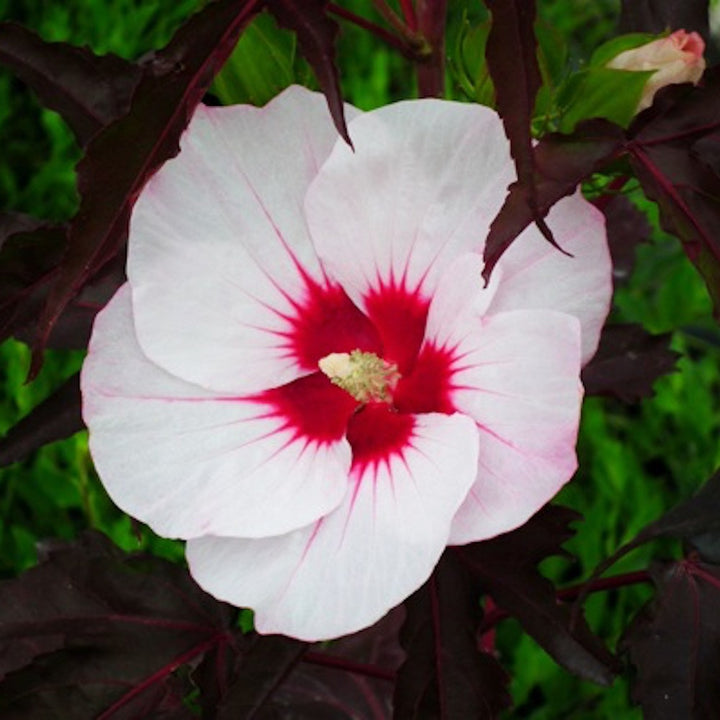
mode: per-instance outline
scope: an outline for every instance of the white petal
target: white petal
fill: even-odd
[[[317,380],[328,388],[309,391],[305,407],[300,394],[291,407],[302,415],[307,409],[309,428],[328,437],[318,441],[299,433],[292,412],[272,412],[276,405],[214,393],[174,377],[145,358],[134,337],[129,287],[126,283],[98,316],[82,373],[83,414],[90,431],[90,450],[99,474],[111,497],[122,509],[150,525],[160,535],[185,538],[203,534],[258,536],[273,535],[306,525],[336,507],[344,496],[351,459],[350,448],[344,436],[353,400],[319,374],[297,381],[305,389]]]
[[[387,464],[367,465],[363,476],[353,473],[343,505],[315,525],[280,537],[257,540],[198,538],[188,542],[187,555],[193,577],[209,592],[236,605],[254,607],[257,630],[264,633],[279,633],[311,641],[342,636],[372,624],[426,581],[445,546],[452,517],[475,477],[477,432],[473,421],[460,415],[416,415],[414,437],[402,456],[394,456]]]
[[[128,275],[131,284],[136,330],[143,352],[154,362],[175,375],[213,390],[232,392],[253,392],[282,384],[312,370],[299,361],[290,341],[299,307],[312,302],[315,281],[323,285],[323,277],[305,226],[302,203],[307,187],[337,138],[322,95],[293,86],[262,108],[240,106],[225,108],[199,107],[181,141],[181,152],[151,179],[134,208],[130,228]],[[357,112],[347,107],[349,118]]]
[[[425,347],[421,351],[416,369],[433,357],[446,358],[447,378],[434,391],[444,404],[475,419],[479,430],[478,478],[453,523],[451,544],[459,544],[485,539],[517,527],[555,495],[576,469],[575,447],[582,394],[580,383],[580,329],[578,320],[571,315],[545,310],[522,310],[482,316],[482,312],[503,288],[505,277],[499,273],[496,288],[483,289],[479,277],[482,262],[478,256],[465,256],[453,264],[441,281],[429,310]]]
[[[501,258],[495,270],[502,272],[502,280],[488,312],[492,313],[520,309],[546,309],[562,311],[579,318],[582,328],[582,356],[584,365],[596,351],[601,330],[609,310],[612,294],[612,266],[606,238],[604,218],[600,212],[584,199],[579,193],[556,204],[548,215],[547,222],[560,246],[573,257],[565,256],[544,239],[534,225],[517,238]]]
[[[471,251],[482,252],[488,227],[504,200],[507,186],[515,176],[501,122],[494,112],[482,106],[427,99],[397,103],[362,115],[350,122],[349,129],[355,148],[355,153],[338,143],[310,186],[305,204],[313,242],[326,268],[338,279],[355,303],[362,307],[367,295],[381,286],[399,285],[411,292],[419,289],[424,299],[431,297],[440,274],[459,253]]]

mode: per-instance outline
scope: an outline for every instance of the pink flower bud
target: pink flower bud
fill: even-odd
[[[666,85],[689,82],[696,84],[704,72],[706,65],[703,55],[706,44],[697,32],[688,33],[684,30],[677,30],[668,36],[620,53],[606,65],[610,68],[633,71],[645,71],[656,70],[646,83],[638,106],[638,112],[650,106],[657,91]]]

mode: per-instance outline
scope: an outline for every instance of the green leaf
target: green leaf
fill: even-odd
[[[278,27],[273,17],[267,13],[262,13],[246,28],[231,56],[215,79],[212,91],[223,104],[249,103],[258,106],[263,105],[295,81],[294,64],[296,52],[296,39],[294,34]]]
[[[559,104],[562,109],[559,131],[563,133],[571,133],[579,121],[592,118],[604,118],[626,128],[634,116],[645,84],[654,71],[632,71],[618,70],[601,67],[591,67],[572,76],[561,94]]]

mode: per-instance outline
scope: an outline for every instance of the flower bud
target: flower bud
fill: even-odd
[[[651,105],[656,92],[667,85],[688,82],[697,83],[705,70],[706,65],[703,55],[706,44],[697,32],[688,33],[684,30],[677,30],[668,36],[620,53],[607,64],[609,68],[632,71],[648,71],[655,70],[654,74],[649,78],[643,90],[637,110],[643,110]]]

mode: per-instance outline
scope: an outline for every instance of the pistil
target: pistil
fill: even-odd
[[[331,353],[318,361],[319,369],[333,382],[362,403],[373,402],[390,402],[392,392],[400,377],[397,366],[384,360],[373,353],[354,350],[349,353]]]

